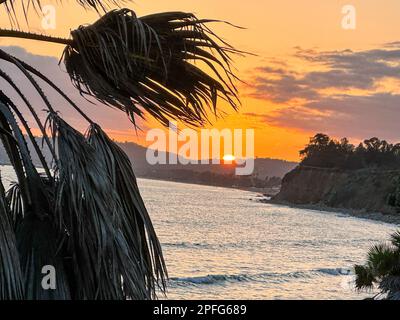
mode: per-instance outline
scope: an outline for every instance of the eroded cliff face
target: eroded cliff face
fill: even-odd
[[[390,214],[396,214],[396,209],[388,204],[389,195],[395,192],[399,179],[400,171],[387,171],[368,169],[349,171],[299,166],[284,176],[280,193],[273,198],[273,201],[282,202],[287,202],[295,204],[319,204],[330,207],[363,210],[370,212],[378,212]]]

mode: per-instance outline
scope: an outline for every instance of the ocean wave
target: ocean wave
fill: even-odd
[[[162,243],[162,246],[165,247],[175,248],[182,249],[197,249],[214,250],[227,249],[246,248],[250,246],[251,246],[255,247],[253,243],[244,242],[246,243],[222,243],[218,244],[214,243],[214,244],[207,243],[185,242],[178,242],[174,243]]]
[[[339,275],[353,275],[354,273],[352,269],[346,268],[321,268],[314,271],[330,275],[338,276]]]
[[[236,282],[257,282],[280,281],[280,282],[289,281],[292,279],[311,278],[318,276],[328,275],[333,276],[338,276],[353,275],[353,271],[348,268],[322,268],[318,269],[283,273],[272,273],[250,274],[236,274],[231,275],[227,274],[221,274],[190,277],[174,277],[170,278],[170,283],[173,285],[213,285]]]
[[[234,282],[251,281],[250,276],[244,275],[209,275],[205,276],[191,277],[171,278],[170,281],[175,282],[185,283],[196,284],[215,284],[223,282]]]
[[[183,242],[179,242],[177,243],[162,243],[162,246],[164,247],[168,247],[187,248],[192,248],[190,249],[197,248],[206,248],[210,247],[210,244],[204,243],[195,243]]]
[[[203,250],[224,250],[248,248],[260,248],[271,247],[273,240],[259,240],[247,241],[243,240],[236,242],[213,243],[203,242],[168,242],[162,243],[162,246],[173,249]],[[294,240],[285,239],[280,241],[280,245],[287,247],[308,247],[317,248],[325,246],[339,246],[345,244],[352,244],[350,245],[359,244],[370,243],[370,239],[354,239],[348,242],[342,239],[322,240],[307,239],[294,241]]]

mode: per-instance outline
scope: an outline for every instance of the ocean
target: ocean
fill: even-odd
[[[396,229],[394,225],[351,217],[344,214],[294,208],[284,206],[261,203],[259,194],[240,190],[143,179],[138,179],[139,186],[163,248],[170,278],[166,297],[160,299],[361,299],[371,296],[371,292],[357,292],[354,287],[353,265],[363,262],[370,247],[378,242],[387,240],[392,232]],[[10,183],[14,178],[10,167],[0,166],[3,182]]]

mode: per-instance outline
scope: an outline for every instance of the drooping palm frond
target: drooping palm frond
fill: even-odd
[[[88,141],[94,148],[97,154],[97,158],[103,160],[112,184],[120,200],[121,208],[121,230],[128,243],[129,250],[132,250],[132,255],[144,265],[141,266],[144,279],[148,287],[149,295],[154,296],[156,292],[155,285],[159,285],[161,291],[165,291],[165,280],[167,273],[160,245],[150,218],[139,191],[131,163],[127,156],[117,144],[113,142],[101,128],[96,124],[92,124],[89,129],[88,134]]]
[[[16,229],[24,218],[24,212],[23,203],[24,203],[22,198],[21,193],[20,187],[18,183],[13,183],[7,191],[6,196],[7,201],[9,205],[10,215],[12,225],[14,230],[16,230]]]
[[[22,175],[27,185],[25,199],[27,199],[22,207],[24,211],[23,214],[18,213],[18,217],[14,216],[16,212],[10,212],[10,219],[14,221],[17,245],[24,285],[24,299],[69,299],[69,291],[63,269],[63,257],[57,254],[56,250],[58,236],[52,223],[53,219],[53,209],[54,196],[53,191],[54,185],[52,179],[42,178],[34,167],[26,141],[11,110],[11,101],[4,94],[0,94],[0,120],[3,128],[6,128],[12,138],[11,143],[15,148],[9,151],[15,161],[20,162],[24,169]],[[44,290],[42,283],[43,275],[42,268],[47,265],[53,266],[57,270],[56,283],[56,290]]]
[[[51,179],[51,175],[49,167],[45,158],[28,124],[23,115],[13,102],[3,93],[0,90],[0,95],[3,100],[10,106],[21,122],[28,135],[37,155],[38,155],[40,162],[46,173],[48,178]],[[10,76],[1,70],[0,71],[0,77],[7,81],[15,91],[23,100],[35,119],[37,124],[43,135],[43,139],[49,142],[47,135],[43,127],[39,118],[34,109],[28,100],[11,78]],[[50,145],[48,142],[48,146]]]
[[[80,27],[72,32],[72,42],[64,51],[64,61],[73,83],[82,93],[92,95],[102,102],[122,110],[128,114],[133,122],[135,114],[143,118],[143,109],[166,126],[169,119],[181,120],[192,125],[203,124],[207,117],[207,109],[211,108],[216,113],[217,99],[224,99],[236,110],[239,104],[235,86],[233,82],[235,78],[230,65],[230,53],[240,53],[220,40],[205,24],[212,20],[199,20],[193,14],[180,12],[164,13],[138,18],[133,11],[126,9],[110,11],[92,25]],[[197,66],[194,62],[201,63]]]
[[[36,299],[155,299],[157,289],[164,291],[167,274],[160,244],[139,191],[129,159],[115,143],[58,87],[38,70],[0,49],[0,60],[14,65],[34,89],[43,102],[48,113],[47,126],[11,75],[0,69],[0,76],[22,100],[33,117],[52,156],[53,171],[48,165],[24,115],[8,96],[0,90],[0,138],[19,181],[12,186],[4,199],[9,225],[0,230],[0,257],[7,256],[0,263],[0,268],[5,268],[5,277],[0,276],[2,295]],[[83,26],[72,32],[72,39],[64,39],[14,30],[0,30],[0,37],[18,37],[66,45],[63,56],[66,67],[74,84],[83,95],[89,95],[108,105],[125,111],[134,123],[135,116],[144,117],[145,111],[167,126],[169,119],[181,120],[191,125],[201,124],[208,120],[209,109],[217,114],[217,102],[224,100],[235,109],[240,104],[234,82],[237,78],[232,71],[230,54],[241,54],[214,34],[207,26],[213,20],[199,20],[193,14],[178,12],[164,13],[137,18],[132,10],[122,9],[105,14],[93,25]],[[86,136],[74,129],[59,116],[41,86],[41,80],[46,83],[91,125]],[[44,292],[40,285],[42,264],[54,265],[57,271],[57,292]],[[7,252],[16,248],[7,230],[15,231],[22,280],[9,285],[11,261]],[[77,0],[81,5],[103,10],[107,4],[116,4],[122,1]],[[34,166],[27,141],[30,141],[45,170],[45,176],[40,175]],[[40,8],[39,0],[27,0],[23,5],[25,16],[29,7]],[[15,12],[14,0],[0,1],[6,3],[10,13]]]
[[[33,201],[33,203],[49,203],[47,210],[42,207],[36,208],[34,216],[29,214],[32,210],[29,201],[22,198],[32,198],[30,187],[33,186],[39,189],[40,183],[29,180],[25,172],[25,167],[33,169],[32,178],[36,176],[25,141],[14,118],[8,113],[9,119],[18,136],[19,140],[14,151],[20,163],[22,176],[19,181],[9,192],[9,200],[14,224],[22,241],[19,246],[21,259],[24,263],[24,276],[31,284],[25,297],[39,299],[49,298],[98,299],[148,299],[156,297],[156,288],[165,289],[166,268],[162,255],[161,248],[138,190],[130,162],[120,149],[58,88],[42,74],[30,66],[0,50],[0,58],[16,65],[32,84],[48,107],[50,130],[44,128],[43,132],[53,137],[49,144],[58,151],[55,157],[55,170],[48,182],[53,184],[51,193],[45,187],[42,193],[48,195],[47,199]],[[41,216],[40,212],[47,212],[56,233],[49,241],[53,244],[61,242],[56,255],[51,254],[55,249],[49,244],[42,245],[54,259],[54,263],[59,265],[62,257],[65,275],[61,279],[61,288],[66,288],[58,294],[43,294],[38,285],[37,269],[43,259],[40,251],[35,254],[38,258],[34,260],[27,244],[39,243],[44,240],[34,233],[24,237],[20,230],[28,230],[38,222],[34,217]],[[72,128],[57,115],[37,82],[32,77],[30,73],[45,81],[88,121],[96,132],[90,135],[90,142],[81,134]],[[21,160],[19,143],[26,156],[25,161]],[[47,228],[52,225],[47,220],[42,227]],[[27,186],[27,191],[23,192],[21,183]],[[107,159],[103,159],[104,153],[110,152]],[[16,140],[11,129],[10,138]],[[109,161],[116,162],[112,167]],[[4,95],[5,102],[10,103]],[[32,260],[34,264],[26,264]],[[41,126],[46,127],[38,120]]]
[[[112,182],[104,160],[86,140],[83,135],[71,127],[57,115],[50,113],[49,122],[53,137],[57,139],[58,155],[57,172],[58,180],[56,206],[57,219],[61,228],[65,227],[68,231],[66,249],[71,255],[73,267],[72,271],[76,279],[75,299],[149,299],[153,297],[150,290],[154,285],[154,280],[147,278],[146,270],[152,273],[151,266],[146,264],[145,257],[130,247],[124,233],[129,227],[125,225],[124,215],[119,197]],[[129,230],[131,238],[134,230]]]
[[[66,300],[70,299],[70,294],[68,280],[64,268],[64,258],[61,252],[58,251],[59,235],[53,224],[51,217],[40,219],[33,213],[27,213],[23,220],[19,223],[16,232],[17,243],[21,266],[24,277],[25,294],[24,299],[33,300]],[[43,286],[43,279],[47,274],[42,272],[47,265],[55,269],[54,279],[50,280],[55,282],[54,288],[47,288]]]
[[[198,19],[192,13],[176,12],[161,13],[138,18],[132,10],[123,9],[110,11],[92,25],[82,26],[71,33],[72,39],[65,39],[15,30],[0,30],[0,37],[18,37],[66,45],[63,56],[65,65],[74,85],[78,88],[81,94],[93,96],[103,103],[123,110],[135,124],[135,116],[144,117],[146,112],[167,126],[169,119],[180,120],[194,126],[204,124],[208,119],[210,110],[216,115],[221,115],[216,106],[219,100],[224,100],[236,110],[240,104],[235,83],[236,77],[232,69],[231,54],[243,54],[218,37],[207,25],[218,20]]]
[[[0,179],[0,300],[6,300],[23,299],[24,297],[22,272],[21,271],[19,257],[17,249],[15,236],[10,219],[10,215],[7,201],[5,195],[5,191],[2,183]]]
[[[26,206],[26,210],[35,212],[38,217],[44,217],[51,211],[49,202],[43,181],[34,165],[24,136],[9,106],[10,101],[7,97],[0,94],[0,120],[5,128],[11,133],[15,141],[15,149],[12,150],[12,156],[15,161],[20,162],[23,167],[23,171],[20,175],[24,176],[24,181],[26,182],[25,199],[27,199]]]

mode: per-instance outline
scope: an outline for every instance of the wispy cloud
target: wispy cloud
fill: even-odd
[[[272,63],[255,69],[256,76],[251,83],[249,95],[254,98],[266,100],[279,106],[278,110],[265,116],[261,115],[262,119],[271,125],[291,127],[308,131],[324,131],[334,135],[355,137],[360,138],[377,135],[387,138],[398,138],[400,133],[399,123],[400,119],[400,88],[393,85],[382,86],[382,83],[387,83],[400,81],[400,42],[394,42],[377,49],[358,51],[347,50],[327,52],[297,48],[293,57],[295,62],[302,66],[302,71],[294,71],[300,68],[283,67]]]

